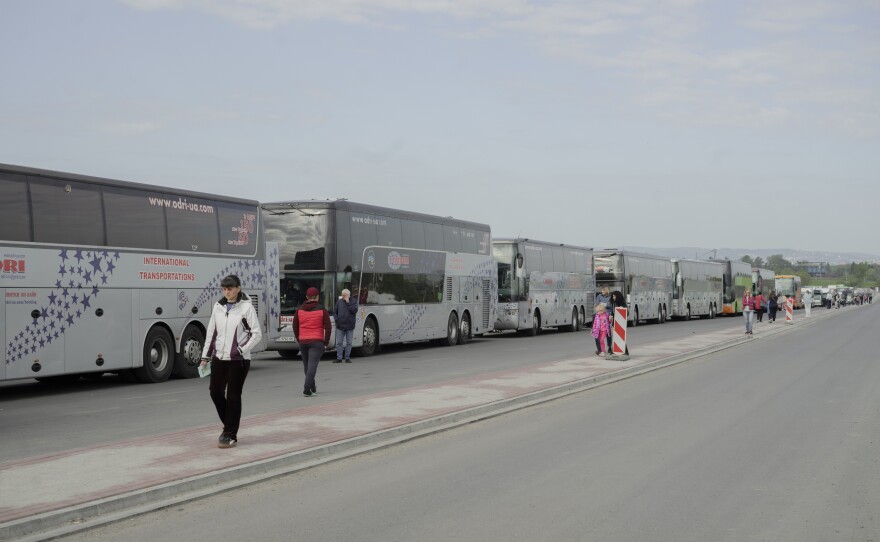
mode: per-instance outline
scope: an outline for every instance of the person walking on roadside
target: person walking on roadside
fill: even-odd
[[[745,334],[752,335],[753,319],[755,307],[755,300],[750,290],[747,289],[742,299],[743,313],[746,329]]]
[[[211,397],[223,426],[223,430],[218,441],[218,448],[230,448],[236,446],[242,410],[242,402],[241,397],[245,380],[249,371],[252,348],[260,342],[262,335],[256,312],[249,297],[241,289],[241,281],[237,275],[229,275],[220,280],[223,296],[213,307],[206,333],[206,339],[202,354],[201,367],[211,363],[210,383],[209,388]]]
[[[610,294],[608,286],[603,286],[600,290],[599,294],[595,295],[595,304],[599,304],[601,303],[606,307],[606,311],[609,312],[613,311],[612,307]]]
[[[812,291],[808,289],[803,291],[802,300],[804,305],[805,313],[805,317],[808,318],[811,316],[812,298]]]
[[[349,289],[343,289],[334,309],[334,316],[336,331],[336,359],[333,363],[341,363],[343,360],[347,363],[351,363],[351,355],[353,335],[353,331],[355,327],[357,315],[358,305],[356,301],[351,299],[351,294]]]
[[[295,313],[292,325],[294,335],[300,348],[305,376],[303,395],[309,397],[317,393],[315,378],[320,359],[329,343],[332,327],[329,313],[318,301],[320,293],[316,287],[309,287],[306,292],[306,300]]]
[[[594,315],[591,329],[591,333],[595,341],[596,347],[596,355],[605,357],[606,353],[607,338],[610,333],[610,328],[605,303],[599,303],[594,308]]]
[[[757,320],[757,322],[762,322],[764,313],[766,308],[766,302],[763,295],[762,291],[758,291],[758,293],[755,297],[755,309]]]
[[[776,317],[776,313],[778,309],[778,299],[777,295],[775,291],[771,291],[768,300],[768,311],[769,309],[768,318],[768,322],[775,322]]]

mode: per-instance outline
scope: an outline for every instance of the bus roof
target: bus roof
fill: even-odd
[[[593,248],[566,244],[562,243],[555,243],[519,237],[517,238],[493,238],[493,243],[499,242],[500,243],[515,243],[526,242],[552,247],[558,247],[588,251],[593,251]]]
[[[342,199],[335,200],[296,200],[262,203],[261,207],[268,211],[280,211],[300,209],[333,209],[374,214],[395,218],[404,219],[470,228],[469,229],[491,231],[490,225],[458,219],[451,217],[445,217],[354,202]]]
[[[4,164],[0,163],[0,172],[4,172],[29,176],[38,176],[63,180],[68,180],[106,186],[111,186],[177,195],[196,198],[207,199],[253,206],[257,206],[259,202],[255,200],[184,190],[167,186],[146,184],[72,173],[49,170],[30,167]]]

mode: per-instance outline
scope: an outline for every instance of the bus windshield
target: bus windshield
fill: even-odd
[[[498,282],[498,298],[499,302],[513,302],[518,300],[519,294],[517,286],[517,282],[514,277],[515,273],[515,245],[511,244],[493,244],[493,255],[497,264]]]
[[[310,287],[318,288],[322,295],[321,302],[328,307],[332,307],[334,277],[330,269],[328,242],[330,219],[330,211],[326,209],[275,208],[267,210],[263,213],[266,241],[277,243],[279,251],[279,267],[281,314],[292,315],[305,300],[305,292]]]
[[[595,255],[594,262],[597,283],[605,283],[621,281],[623,278],[623,254],[612,254],[608,255]]]

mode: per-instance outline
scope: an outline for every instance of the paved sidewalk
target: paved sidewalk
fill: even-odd
[[[810,320],[801,319],[791,326],[779,319],[774,325],[756,324],[754,336],[745,336],[741,318],[725,330],[639,346],[628,361],[621,362],[592,355],[323,404],[244,418],[237,448],[217,449],[217,424],[0,464],[0,539],[40,539],[93,526],[333,460],[547,400],[794,328],[844,311],[817,311]]]

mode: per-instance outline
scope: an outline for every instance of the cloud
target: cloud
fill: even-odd
[[[206,12],[249,28],[270,29],[294,23],[320,20],[401,29],[413,15],[447,19],[436,31],[449,39],[490,40],[503,35],[518,36],[546,55],[560,57],[591,70],[592,77],[610,78],[624,87],[620,97],[658,116],[701,119],[700,124],[711,121],[724,125],[783,126],[798,117],[808,118],[801,109],[818,102],[830,106],[869,106],[880,98],[876,90],[863,91],[859,81],[876,79],[877,42],[872,22],[880,12],[876,4],[866,0],[751,0],[738,4],[698,0],[582,0],[321,0],[119,0],[139,10],[190,10]],[[855,123],[845,112],[830,110],[823,124],[836,126],[852,135],[870,133],[878,129],[854,129]],[[667,105],[689,103],[700,115],[687,115],[663,110]],[[800,90],[807,96],[790,104],[781,102]]]

